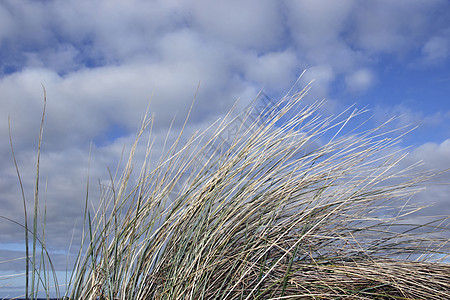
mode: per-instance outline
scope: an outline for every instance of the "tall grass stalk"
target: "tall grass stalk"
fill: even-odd
[[[132,181],[138,141],[154,122],[145,115],[123,172],[110,173],[110,187],[103,190],[98,210],[90,210],[86,194],[84,227],[80,248],[65,294],[72,299],[416,299],[445,299],[450,293],[450,266],[443,261],[449,255],[448,238],[447,217],[419,225],[410,220],[417,208],[407,204],[410,197],[422,189],[422,183],[434,175],[430,173],[415,173],[413,166],[401,169],[399,164],[404,157],[403,153],[393,150],[401,138],[401,130],[385,131],[386,123],[373,129],[345,133],[351,121],[364,112],[355,109],[347,116],[323,117],[318,112],[324,102],[318,102],[300,109],[302,99],[310,86],[301,92],[281,99],[276,107],[267,107],[255,121],[250,118],[252,112],[246,111],[235,120],[230,117],[231,113],[204,132],[194,134],[186,143],[181,143],[181,134],[151,169],[151,134],[148,140],[146,156],[136,181]],[[231,123],[241,120],[235,135],[226,141],[222,139]]]
[[[56,293],[59,294],[58,282],[55,270],[49,254],[46,248],[45,237],[46,211],[46,203],[45,206],[44,217],[41,221],[42,227],[42,237],[38,236],[39,200],[39,180],[41,143],[43,137],[44,121],[46,105],[46,91],[44,86],[42,85],[44,95],[42,116],[40,124],[38,139],[37,156],[34,198],[33,227],[29,229],[28,222],[28,218],[25,194],[14,150],[11,132],[10,118],[8,116],[9,137],[12,155],[19,182],[24,208],[24,223],[23,225],[4,216],[0,216],[24,228],[25,236],[25,261],[26,265],[25,276],[25,293],[24,295],[27,300],[37,298],[39,286],[43,287],[47,296],[50,294],[50,271],[52,271],[52,275],[55,285]],[[29,236],[30,232],[32,236],[32,252],[31,257],[29,251]],[[41,247],[40,255],[38,260],[37,252],[38,243]],[[30,261],[31,263],[31,283],[30,280]]]

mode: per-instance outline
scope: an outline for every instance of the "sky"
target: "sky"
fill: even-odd
[[[78,234],[84,205],[89,154],[91,158],[89,171],[93,196],[98,190],[98,182],[109,179],[108,168],[114,170],[119,162],[123,149],[130,146],[150,100],[150,113],[154,115],[155,150],[161,149],[163,139],[172,123],[172,132],[179,132],[194,98],[195,102],[186,130],[188,134],[222,117],[239,98],[238,108],[246,107],[262,90],[275,101],[292,89],[299,90],[310,81],[315,80],[305,103],[327,99],[322,113],[337,114],[352,105],[360,108],[367,107],[373,125],[381,124],[391,116],[398,116],[391,126],[399,127],[410,124],[419,128],[403,138],[400,146],[406,147],[409,154],[401,164],[422,163],[421,170],[443,170],[450,167],[450,2],[446,0],[377,0],[363,1],[343,0],[279,1],[257,0],[242,1],[168,0],[163,1],[115,0],[99,1],[1,0],[0,8],[0,215],[23,223],[23,203],[9,143],[8,122],[9,116],[14,148],[30,211],[32,206],[35,175],[37,140],[43,104],[43,85],[46,89],[47,101],[40,173],[46,187],[47,215],[46,241],[56,256],[65,257],[72,233]],[[24,233],[16,224],[0,219],[0,297],[21,293],[20,281],[4,281],[2,276],[24,272],[23,259],[1,264],[8,259],[22,257]],[[437,176],[414,200],[435,205],[427,212],[450,216],[450,171]],[[66,267],[64,258],[57,268]]]

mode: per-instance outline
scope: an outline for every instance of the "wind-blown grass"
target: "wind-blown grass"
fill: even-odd
[[[355,110],[346,117],[321,117],[317,111],[324,102],[318,102],[299,110],[299,105],[306,90],[281,100],[276,107],[267,108],[256,120],[250,120],[248,111],[242,114],[238,133],[225,142],[220,138],[232,120],[228,116],[210,128],[213,134],[204,142],[205,132],[193,136],[185,143],[181,143],[182,130],[178,139],[160,159],[154,168],[150,169],[150,145],[137,180],[131,181],[138,140],[153,122],[145,117],[122,174],[118,177],[111,175],[111,186],[102,196],[99,210],[91,212],[86,195],[85,224],[79,252],[65,295],[73,299],[429,299],[445,299],[450,293],[450,265],[441,262],[449,253],[447,235],[439,235],[446,227],[439,227],[443,220],[420,224],[409,223],[409,216],[417,209],[406,205],[408,198],[421,189],[421,183],[433,175],[429,173],[415,174],[413,168],[399,169],[399,163],[405,154],[393,150],[400,137],[399,132],[383,132],[383,126],[365,131],[342,134],[351,120],[362,112]],[[43,281],[43,276],[33,263],[33,272]]]

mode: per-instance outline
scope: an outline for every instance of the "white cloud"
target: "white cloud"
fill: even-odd
[[[441,61],[445,59],[449,56],[450,48],[450,43],[449,39],[450,35],[448,37],[436,36],[429,39],[422,48],[423,53],[425,61],[430,62],[437,62]]]
[[[14,18],[11,13],[7,8],[8,7],[0,6],[0,41],[1,41],[10,35],[14,30],[13,22],[14,22],[13,18]]]
[[[430,142],[421,145],[415,149],[411,154],[414,160],[419,160],[424,162],[426,169],[442,170],[443,167],[448,166],[450,167],[450,139],[448,139],[439,144]],[[450,184],[450,174],[448,174],[449,180]]]
[[[360,47],[370,53],[374,53],[381,52],[402,55],[411,47],[419,43],[426,38],[430,24],[428,20],[430,12],[443,1],[422,1],[418,0],[408,1],[403,0],[397,1],[391,1],[380,0],[360,3],[355,13],[355,33],[353,36],[356,46]]]
[[[365,91],[371,87],[374,83],[375,79],[373,72],[367,69],[359,69],[353,73],[346,76],[346,80],[347,89],[352,92],[361,92]]]
[[[406,165],[418,162],[423,162],[419,170],[426,171],[432,170],[437,173],[433,179],[426,184],[426,190],[415,196],[415,201],[423,205],[433,205],[423,212],[430,215],[446,216],[450,215],[450,199],[448,196],[450,192],[450,138],[440,143],[435,143],[427,142],[412,150],[404,164]]]
[[[314,80],[314,96],[318,98],[325,98],[328,93],[328,89],[330,84],[336,75],[334,72],[332,67],[328,65],[317,65],[307,68],[302,80],[306,84]]]
[[[295,54],[291,49],[283,52],[270,52],[260,56],[252,56],[247,59],[245,71],[247,77],[250,81],[257,82],[262,86],[262,88],[274,90],[281,92],[286,91],[292,85],[295,78],[295,74],[299,72],[300,69],[300,65]]]
[[[62,73],[66,73],[77,70],[79,66],[77,62],[77,58],[80,53],[73,45],[65,43],[56,45],[53,49],[46,49],[41,53],[37,53],[31,52],[25,53],[26,64],[28,68],[47,68],[52,70],[56,70]]]
[[[355,1],[350,0],[348,1],[286,1],[287,20],[290,32],[294,41],[298,47],[298,56],[304,60],[307,67],[318,65],[327,64],[333,68],[333,71],[337,73],[346,72],[354,67],[357,62],[363,62],[365,59],[358,50],[352,49],[348,43],[342,38],[349,29],[351,18],[355,8]]]
[[[279,5],[275,2],[266,0],[262,0],[241,1],[237,0],[227,1],[197,1],[189,1],[188,9],[192,14],[192,18],[189,19],[195,29],[207,34],[211,38],[218,40],[224,43],[228,43],[240,48],[250,48],[264,51],[279,48],[279,44],[283,41],[284,36],[283,20],[279,10]]]
[[[341,33],[345,30],[346,22],[352,11],[354,0],[349,0],[336,2],[331,0],[323,1],[314,1],[304,0],[302,1],[286,1],[288,20],[294,37],[299,45],[303,47],[319,50],[323,47],[338,40]]]
[[[2,20],[2,28],[8,29],[10,30],[2,30],[1,38],[2,38],[1,42],[20,41],[28,46],[35,45],[42,45],[49,38],[51,34],[48,29],[47,26],[50,20],[46,18],[45,9],[46,7],[40,3],[29,1],[3,1],[0,10],[3,16]]]

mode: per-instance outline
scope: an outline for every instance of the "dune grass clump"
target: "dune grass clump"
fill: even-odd
[[[352,120],[362,112],[355,110],[347,116],[323,117],[318,113],[323,101],[299,109],[306,90],[282,99],[274,107],[268,107],[255,119],[250,118],[251,111],[244,112],[236,119],[227,117],[210,128],[208,137],[206,132],[194,135],[185,143],[181,143],[181,135],[164,155],[160,157],[154,168],[150,168],[151,146],[137,180],[131,180],[138,140],[153,121],[145,118],[122,174],[116,179],[112,176],[111,185],[101,198],[100,208],[92,213],[86,200],[85,225],[79,254],[65,296],[76,299],[446,299],[450,293],[450,266],[443,261],[449,255],[447,226],[442,218],[422,225],[411,221],[416,208],[407,204],[410,197],[421,189],[421,183],[433,175],[428,173],[415,174],[414,168],[400,168],[399,163],[405,155],[394,149],[400,137],[396,131],[386,132],[382,126],[368,130],[344,132]],[[231,138],[223,139],[231,124],[236,125]]]

